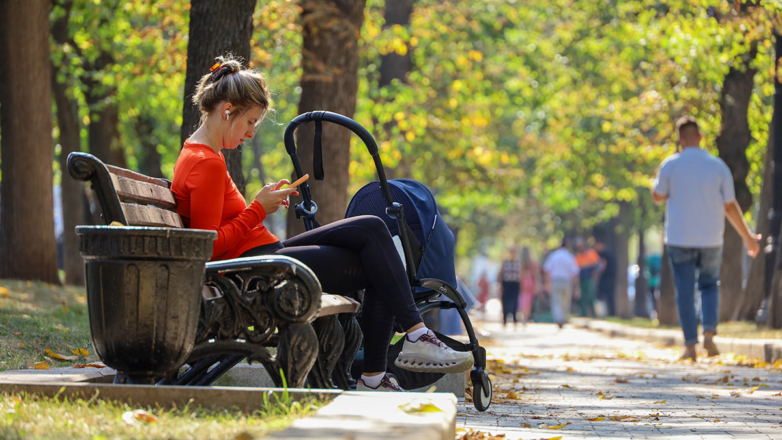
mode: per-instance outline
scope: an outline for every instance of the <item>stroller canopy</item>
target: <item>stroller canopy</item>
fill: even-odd
[[[388,181],[393,200],[403,205],[406,221],[423,251],[419,256],[413,251],[417,273],[416,280],[431,278],[442,280],[455,288],[457,285],[454,261],[454,235],[445,223],[437,208],[435,198],[426,186],[416,181],[408,179],[393,179]],[[397,220],[386,214],[387,202],[383,199],[379,182],[375,181],[366,185],[355,194],[346,210],[346,217],[353,217],[363,215],[373,215],[382,219],[388,227],[392,235],[399,235],[399,227]]]

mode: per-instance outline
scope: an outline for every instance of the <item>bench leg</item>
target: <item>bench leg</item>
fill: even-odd
[[[333,380],[337,387],[344,390],[351,390],[355,385],[355,380],[352,378],[351,371],[352,364],[363,342],[363,334],[355,314],[339,314],[339,319],[344,335],[344,347],[332,375]]]
[[[316,388],[336,388],[332,380],[332,373],[340,356],[341,356],[345,343],[343,330],[336,315],[332,315],[319,318],[314,321],[313,326],[319,339],[319,354],[314,366],[309,376],[309,380],[311,385]]]
[[[280,329],[280,337],[277,350],[276,362],[277,368],[281,369],[288,387],[293,388],[300,388],[304,387],[307,377],[317,358],[318,352],[318,338],[311,324],[294,324]],[[276,380],[276,374],[270,375],[280,387],[282,383]]]

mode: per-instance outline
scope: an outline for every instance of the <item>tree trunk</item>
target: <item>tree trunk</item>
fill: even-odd
[[[734,315],[730,318],[738,320],[754,320],[758,310],[765,296],[765,272],[766,262],[765,253],[761,252],[751,263],[744,293]],[[759,207],[756,226],[756,233],[761,234],[763,238],[760,243],[762,247],[766,244],[770,231],[770,222],[768,216],[772,204],[773,172],[772,164],[773,154],[773,122],[769,132],[769,136]]]
[[[67,96],[68,84],[67,79],[61,83],[57,79],[58,67],[52,64],[52,87],[56,105],[57,124],[59,128],[61,151],[59,161],[61,172],[61,201],[63,220],[63,259],[66,285],[85,285],[85,278],[83,260],[80,254],[78,237],[75,233],[75,227],[84,222],[84,197],[82,189],[82,183],[70,177],[67,170],[67,157],[72,152],[81,151],[80,127],[77,104]],[[61,46],[68,41],[68,24],[72,2],[68,1],[62,4],[66,11],[65,15],[52,24],[52,35],[56,43]]]
[[[141,159],[139,163],[139,171],[152,177],[163,178],[161,162],[161,156],[157,149],[158,142],[154,134],[155,122],[151,117],[142,115],[138,117],[135,126],[137,135],[140,141],[141,153]]]
[[[396,80],[404,84],[408,83],[407,76],[412,70],[412,60],[411,55],[412,47],[408,45],[406,54],[401,55],[394,51],[381,56],[381,62],[379,71],[380,77],[378,85],[381,89],[390,85]],[[385,1],[385,28],[397,25],[409,27],[411,13],[412,15],[414,0]],[[410,160],[403,155],[395,168],[386,170],[388,179],[410,177]],[[397,125],[394,119],[383,124],[385,139],[391,141],[392,147],[399,148],[404,141],[404,136],[398,135],[398,142],[393,141],[393,128]],[[393,101],[393,96],[389,99]]]
[[[0,189],[0,278],[39,280],[60,285],[57,264],[57,256],[54,229],[53,172],[52,165],[53,151],[51,102],[52,98],[49,41],[49,2],[44,0],[30,0],[25,2],[13,1],[0,1],[0,58],[14,65],[2,69],[0,81],[0,130],[2,134],[1,162],[2,182]]]
[[[119,132],[118,128],[119,120],[119,115],[117,106],[114,96],[92,96],[87,99],[90,109],[90,123],[88,128],[90,153],[94,155],[106,163],[120,167],[127,168],[124,152],[122,148],[119,144]],[[112,95],[117,92],[113,90]]]
[[[192,0],[191,3],[187,66],[184,92],[183,121],[181,129],[181,142],[183,143],[197,128],[200,118],[199,108],[191,102],[198,82],[208,72],[215,61],[215,57],[231,53],[243,59],[245,64],[249,63],[251,52],[250,42],[253,29],[252,17],[257,1],[253,0],[234,0],[230,2],[209,0]],[[222,150],[230,174],[239,191],[244,194],[246,186],[246,180],[242,169],[241,150]]]
[[[635,283],[635,289],[634,312],[635,316],[646,318],[649,318],[648,300],[649,288],[645,273],[646,269],[646,255],[644,235],[644,231],[640,230],[638,234],[639,240],[639,250],[637,262],[639,269],[639,274]]]
[[[359,52],[358,41],[363,21],[366,0],[301,0],[303,29],[302,90],[298,113],[320,110],[326,110],[352,117],[355,111],[358,85],[357,73]],[[323,163],[326,179],[322,182],[313,182],[311,189],[313,198],[319,205],[318,220],[322,225],[343,218],[347,204],[347,189],[349,181],[350,141],[351,134],[347,129],[326,122],[323,126]],[[305,173],[312,173],[314,123],[298,128],[296,137],[300,159]],[[295,219],[294,209],[290,209],[288,217],[287,237],[291,237],[305,230],[302,222]]]
[[[412,60],[409,48],[405,55],[401,55],[395,52],[391,52],[381,57],[379,87],[382,88],[391,84],[393,80],[398,80],[403,83],[407,83],[407,75],[412,69]],[[412,13],[415,0],[395,0],[395,1],[385,1],[385,28],[390,27],[393,25],[399,25],[404,27],[408,27],[410,22],[410,17]]]
[[[661,325],[678,325],[678,314],[675,296],[675,290],[673,280],[672,268],[670,264],[667,251],[667,247],[664,246],[661,265],[660,292],[658,304],[658,320]]]
[[[615,291],[616,313],[618,317],[625,319],[630,319],[632,315],[629,302],[628,291],[628,287],[629,243],[629,236],[631,228],[631,218],[630,214],[631,206],[625,202],[620,202],[620,209],[618,217],[615,220],[615,233],[614,254],[616,257],[616,278]]]
[[[729,71],[724,80],[720,102],[722,114],[722,131],[716,140],[719,156],[728,166],[732,172],[737,202],[745,213],[752,205],[752,195],[746,183],[746,179],[749,169],[749,164],[746,154],[746,149],[751,140],[751,133],[748,121],[748,109],[754,83],[755,69],[749,67],[757,52],[755,46],[743,58],[734,60],[734,66]],[[738,307],[742,294],[743,270],[743,259],[745,254],[741,238],[726,219],[720,281],[720,300],[719,321],[724,322],[730,320]]]

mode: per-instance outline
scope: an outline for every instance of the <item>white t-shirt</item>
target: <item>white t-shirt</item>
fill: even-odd
[[[725,220],[725,204],[736,199],[731,171],[721,159],[712,155],[708,151],[695,147],[687,147],[681,152],[668,157],[662,164],[654,186],[654,191],[659,194],[668,196],[665,229],[665,243],[672,246],[701,248],[722,246]]]
[[[570,280],[575,276],[579,275],[580,269],[574,256],[565,248],[560,248],[550,253],[544,264],[544,271],[549,274],[552,280]]]

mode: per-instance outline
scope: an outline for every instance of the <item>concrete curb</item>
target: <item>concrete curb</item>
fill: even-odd
[[[340,439],[377,439],[432,440],[436,439],[453,440],[455,436],[457,398],[450,394],[422,393],[345,392],[328,405],[318,411],[313,416],[295,421],[292,427],[269,437],[275,439],[290,439],[313,438],[335,440]],[[406,412],[400,407],[411,404],[416,405],[434,405],[437,409],[421,412]]]
[[[573,319],[573,324],[578,328],[601,333],[613,337],[637,339],[660,343],[667,346],[683,345],[684,340],[681,331],[669,329],[647,329],[631,327],[626,325],[604,321],[584,319]],[[770,339],[749,339],[727,338],[716,336],[714,340],[721,353],[733,353],[746,356],[752,359],[757,358],[770,363],[782,359],[782,341]]]

